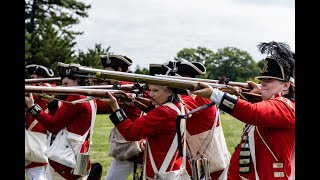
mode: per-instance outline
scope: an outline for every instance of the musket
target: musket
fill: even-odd
[[[117,90],[130,91],[134,89],[135,89],[135,85],[133,84],[125,84],[123,85],[98,85],[82,86],[72,86],[73,88],[80,89],[110,89]]]
[[[128,96],[123,91],[119,90],[96,89],[86,89],[82,88],[66,87],[57,87],[37,86],[25,85],[25,93],[43,94],[52,95],[80,95],[96,97],[103,98],[108,98],[107,92],[109,92],[113,94],[116,94],[118,98],[128,98]]]
[[[57,82],[60,83],[61,81],[61,77],[54,77],[50,78],[37,78],[25,79],[25,84],[42,83],[53,83]],[[97,84],[101,82],[104,82],[108,80],[106,79],[101,79],[96,76],[88,75],[78,75],[80,74],[76,75],[78,77],[91,78],[94,80],[91,80]]]
[[[76,67],[77,71],[81,73],[85,73],[92,74],[100,78],[109,79],[113,79],[117,80],[134,82],[158,85],[166,86],[174,88],[183,89],[187,89],[192,91],[201,89],[204,88],[199,85],[199,82],[190,80],[179,79],[175,79],[167,77],[161,77],[148,75],[129,73],[116,71],[112,71],[92,68],[87,67],[79,65],[70,65],[69,66],[73,66]],[[234,88],[230,86],[225,84],[215,84],[213,83],[209,85],[213,87],[214,88],[229,88],[231,89]],[[248,93],[250,94],[245,94],[249,97],[254,96],[253,101],[249,100],[250,102],[254,102],[261,101],[261,96]],[[68,64],[67,64],[59,62],[61,64],[68,67]],[[248,100],[247,96],[242,98]]]
[[[78,72],[83,73],[93,74],[96,76],[100,78],[107,79],[112,79],[117,80],[134,82],[150,84],[166,86],[175,88],[184,89],[194,90],[203,89],[199,86],[197,82],[188,80],[175,79],[162,77],[158,77],[149,75],[138,74],[115,71],[106,70],[91,68],[83,66],[76,66]],[[221,87],[225,85],[219,84],[216,86]],[[60,64],[64,64],[64,66],[69,65],[64,63],[60,63]]]
[[[162,77],[166,77],[176,79],[181,79],[194,81],[201,82],[205,82],[210,84],[211,83],[218,84],[219,82],[219,80],[215,80],[199,78],[184,77],[180,76],[172,76],[157,74],[154,76]],[[228,81],[227,85],[240,87],[242,91],[247,92],[253,89],[252,88],[248,83],[241,82],[229,81]],[[261,86],[259,83],[258,86]]]
[[[149,112],[153,107],[151,103],[151,100],[146,98],[134,96],[131,96],[130,93],[125,93],[125,92],[121,90],[109,89],[98,89],[90,88],[90,86],[64,87],[55,86],[57,87],[37,86],[25,85],[25,93],[33,93],[41,96],[46,95],[82,95],[89,96],[97,98],[108,98],[107,92],[109,92],[113,94],[116,98],[124,102],[131,102],[137,107],[145,112]]]
[[[116,90],[131,91],[135,89],[139,88],[138,85],[134,84],[127,84],[119,85],[121,84],[118,84],[114,85],[99,85],[81,86],[73,86],[73,88],[84,89],[112,89]],[[25,79],[25,83],[27,84],[40,83],[50,82],[61,81],[61,77],[57,77],[53,78],[45,78],[29,79]],[[142,86],[145,84],[139,84]]]
[[[141,86],[145,86],[142,84],[125,84],[121,85],[117,84],[118,85],[102,85],[84,86],[74,86],[74,88],[89,89],[109,89],[120,90],[126,92],[130,92],[131,94],[135,94],[135,96],[133,96],[132,100],[135,106],[139,108],[141,110],[147,113],[148,112],[155,107],[152,105],[151,100],[148,98],[142,97],[142,93],[139,88],[144,88]],[[135,91],[136,90],[138,91]]]
[[[52,82],[51,83],[55,82],[59,82],[61,81],[61,77],[55,77],[51,78],[39,78],[29,79],[25,79],[25,83],[27,84],[40,83],[48,83]]]
[[[262,100],[261,96],[250,92],[253,88],[252,86],[251,86],[247,83],[242,82],[228,81],[227,86],[223,84],[224,86],[221,87],[222,90],[224,88],[226,92],[228,92],[232,94],[236,94],[236,90],[232,87],[238,87],[241,89],[241,93],[237,93],[241,96],[243,96],[242,98],[247,100],[251,102],[258,102]],[[213,87],[216,87],[219,82],[219,80],[215,80],[199,78],[195,78],[178,76],[172,76],[156,74],[155,76],[168,78],[177,79],[183,79],[198,82],[205,82]],[[257,85],[261,87],[261,84],[257,84]],[[235,91],[233,92],[230,91]]]

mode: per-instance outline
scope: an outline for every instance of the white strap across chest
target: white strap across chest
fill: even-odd
[[[176,133],[174,138],[169,149],[167,154],[159,170],[160,171],[158,171],[153,158],[151,150],[149,144],[147,144],[148,151],[150,160],[153,170],[155,173],[162,172],[166,172],[167,169],[175,153],[178,146],[177,137],[177,133]],[[180,130],[183,135],[184,146],[183,147],[183,158],[181,166],[183,168],[185,168],[186,164],[186,134],[184,133],[185,131],[185,119],[181,119],[180,126]],[[172,103],[167,103],[162,105],[168,106],[176,111],[180,115],[185,114],[185,110],[183,105],[181,103],[181,110],[179,110],[177,106],[176,106]]]
[[[214,122],[211,129],[207,131],[201,133],[207,133],[207,136],[203,142],[201,142],[201,146],[200,147],[197,151],[194,151],[193,146],[188,149],[191,151],[191,155],[194,155],[195,153],[196,152],[200,152],[198,153],[203,154],[212,141],[213,135],[217,125],[217,123],[219,120],[219,110],[216,106],[216,114]],[[197,141],[199,142],[197,135],[191,136],[187,130],[186,131],[187,136],[190,141],[189,141],[191,144],[188,145],[192,145],[192,141]],[[221,127],[221,124],[220,125]]]
[[[95,104],[93,100],[91,100],[89,101],[91,108],[92,114],[91,119],[90,134],[89,141],[90,145],[92,144],[92,140],[91,140],[92,138],[94,126],[96,118],[96,114],[97,108],[96,109]]]
[[[254,165],[255,175],[256,180],[259,180],[259,178],[256,167],[256,162],[255,147],[254,136],[254,132],[255,126],[252,126],[248,133],[248,138],[250,150],[251,155],[252,159]]]

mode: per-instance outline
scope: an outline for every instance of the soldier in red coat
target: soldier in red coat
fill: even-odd
[[[205,88],[200,90],[194,91],[192,93],[208,98],[216,102],[220,109],[230,114],[242,122],[246,123],[240,142],[232,156],[228,170],[224,172],[227,176],[228,180],[255,179],[294,179],[295,165],[294,159],[295,149],[295,116],[294,83],[294,70],[295,64],[294,55],[287,44],[273,41],[268,43],[261,43],[258,45],[260,52],[269,54],[265,59],[265,64],[262,75],[255,78],[261,81],[261,96],[263,100],[261,102],[251,103],[219,90],[213,88],[204,82],[199,84]],[[255,85],[254,91],[260,86]]]
[[[50,139],[51,141],[48,150],[55,144],[59,144],[57,139],[63,139],[63,134],[68,134],[68,140],[71,144],[71,148],[73,155],[81,153],[89,153],[91,132],[93,127],[96,113],[96,103],[92,100],[86,101],[79,103],[71,103],[75,101],[87,98],[86,96],[80,95],[66,95],[64,101],[54,115],[46,114],[39,104],[35,103],[31,93],[30,93],[29,97],[25,97],[25,102],[28,108],[29,108],[27,112],[37,119],[47,130],[53,134],[57,134],[54,140]],[[88,176],[82,175],[74,174],[74,170],[78,163],[69,165],[63,165],[66,164],[67,157],[61,157],[65,154],[61,154],[58,160],[49,159],[50,168],[52,179],[67,180],[86,179]],[[78,77],[74,70],[70,67],[58,66],[61,82],[63,86],[75,86],[84,85],[85,81],[84,77]],[[65,151],[65,149],[70,149],[69,144],[56,150],[59,151]],[[77,139],[83,139],[75,145],[70,142]],[[91,165],[89,159],[87,170],[89,170]],[[75,159],[75,156],[70,160]]]
[[[127,179],[129,175],[133,173],[134,167],[134,163],[137,163],[136,160],[137,157],[133,156],[126,160],[120,160],[116,158],[113,159],[107,171],[105,180],[119,180],[123,179],[123,180]],[[132,65],[132,60],[125,56],[112,54],[110,55],[100,55],[101,62],[105,70],[114,71],[124,72],[128,72],[128,68]],[[141,110],[132,104],[126,103],[121,103],[120,105],[129,118],[133,121],[137,118],[141,116]],[[98,113],[112,113],[112,110],[108,103],[98,99],[97,103]],[[109,84],[114,85],[115,87],[127,84],[134,84],[131,82],[110,80]],[[142,145],[144,143],[138,143]],[[111,147],[114,144],[110,144]],[[143,145],[141,148],[143,151]],[[141,140],[142,142],[145,140]]]
[[[182,103],[180,98],[177,93],[178,90],[159,85],[149,85],[149,95],[155,108],[150,111],[142,117],[135,119],[134,123],[126,114],[122,108],[120,108],[115,98],[109,93],[110,98],[108,102],[112,108],[113,112],[110,116],[110,119],[126,140],[139,140],[143,138],[147,139],[149,148],[146,148],[146,155],[144,160],[145,164],[145,169],[144,173],[147,179],[152,179],[159,175],[159,172],[166,172],[180,170],[181,166],[183,163],[182,158],[178,153],[177,147],[173,145],[175,142],[177,134],[176,128],[176,122],[177,116],[185,111],[185,107]],[[150,74],[154,74],[151,71]]]
[[[46,168],[47,170],[47,162],[31,162],[26,160],[25,171],[26,169],[26,176],[30,179],[42,180],[47,179]],[[54,76],[54,72],[50,69],[47,68],[41,65],[34,64],[26,65],[26,69],[29,74],[30,74],[32,79],[45,78],[49,78]],[[47,135],[47,132],[44,126],[40,123],[35,118],[30,115],[32,114],[27,113],[25,119],[25,123],[26,129],[33,131],[42,133]],[[56,101],[52,101],[49,103],[44,99],[39,96],[33,96],[33,97],[40,107],[46,111],[44,112],[51,114],[52,116],[58,107],[58,102]],[[32,84],[35,85],[52,87],[57,85],[53,83],[39,83],[37,84]]]
[[[221,126],[220,120],[220,116],[218,111],[216,105],[214,105],[194,113],[186,119],[186,126],[188,149],[188,156],[189,162],[187,166],[188,173],[193,176],[194,179],[200,179],[207,180],[211,178],[211,180],[217,180],[222,172],[224,167],[219,167],[219,171],[217,168],[214,168],[212,155],[214,157],[214,153],[212,147],[216,145],[211,141],[210,141],[212,134],[214,122],[216,119],[216,127]],[[205,66],[198,62],[171,62],[162,65],[162,72],[157,72],[161,74],[186,77],[191,78],[195,78],[199,75],[205,74],[206,70]],[[186,91],[186,93],[180,95],[181,98],[189,111],[193,110],[203,105],[211,103],[212,101],[197,95],[191,94]],[[197,168],[195,161],[201,157],[208,159],[211,166],[207,167],[202,166]],[[231,156],[229,152],[226,147],[225,155],[227,160],[224,168],[226,168],[229,162]],[[210,177],[206,177],[206,173],[210,175]],[[226,145],[226,142],[223,143]]]
[[[187,128],[187,141],[189,146],[190,154],[191,158],[196,158],[197,152],[202,155],[206,158],[210,160],[210,156],[214,156],[210,149],[214,144],[211,146],[207,143],[213,143],[205,140],[210,137],[210,133],[213,127],[215,119],[216,121],[216,127],[221,126],[220,115],[217,109],[216,104],[210,107],[194,113],[187,120],[186,126]],[[186,62],[182,62],[182,63],[178,65],[177,74],[181,76],[186,77],[196,78],[196,76],[205,74],[206,70],[205,66],[198,62],[194,62],[190,63]],[[196,108],[209,103],[213,102],[208,99],[190,93],[187,95],[181,95],[182,100],[185,102],[186,106],[190,111]],[[210,170],[210,166],[209,169],[204,169],[209,171],[211,180],[217,180],[224,169],[216,170]],[[230,155],[229,151],[226,151],[225,154],[229,160],[231,155]],[[187,166],[189,172],[191,175],[191,170],[190,166]],[[202,171],[202,176],[206,175]],[[201,144],[201,146],[198,145]]]

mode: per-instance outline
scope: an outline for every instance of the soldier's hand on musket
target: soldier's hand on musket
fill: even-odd
[[[229,86],[225,88],[218,88],[222,91],[230,94],[239,95],[242,91],[242,89],[240,87],[236,86]]]
[[[256,83],[252,81],[247,81],[247,82],[252,88],[253,89],[249,92],[252,93],[257,94],[261,94],[261,87]]]
[[[214,88],[208,84],[203,82],[200,82],[199,85],[204,88],[199,90],[193,91],[191,91],[192,93],[203,97],[214,101],[216,104],[220,104],[221,101],[225,93],[217,88]],[[230,95],[233,96],[235,97],[233,98],[238,98],[234,95]]]
[[[213,91],[213,87],[212,87],[208,84],[203,82],[199,82],[199,86],[203,87],[203,89],[198,90],[194,91],[190,91],[190,93],[201,96],[202,97],[207,98],[209,99]]]
[[[133,101],[135,97],[135,94],[129,93],[125,93],[124,91],[118,90],[120,91],[115,92],[112,94],[117,100],[119,105],[122,106],[120,105],[134,106]]]
[[[28,108],[32,108],[30,107],[34,106],[34,100],[32,92],[31,94],[30,92],[28,96],[25,96],[25,102]]]
[[[41,95],[42,99],[46,100],[49,104],[50,103],[54,100],[55,100],[55,96],[53,95],[43,94]]]
[[[127,97],[127,100],[123,103],[126,104],[128,106],[135,106],[134,101],[135,97],[136,99],[136,94],[132,93],[126,93]]]
[[[142,151],[145,150],[146,140],[145,139],[141,139],[140,141],[139,139],[139,146]]]
[[[109,104],[113,111],[115,111],[119,109],[120,109],[117,99],[110,93],[112,92],[107,92],[108,97],[103,99],[103,101],[107,102]]]

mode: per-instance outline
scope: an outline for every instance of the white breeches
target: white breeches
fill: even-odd
[[[127,179],[129,175],[133,173],[133,162],[127,161],[122,161],[115,159],[112,161],[107,172],[105,180],[125,180]]]
[[[44,165],[46,166],[36,166],[38,167],[29,168],[25,169],[26,173],[26,177],[27,176],[29,180],[47,180],[46,171],[46,167],[48,166]]]

